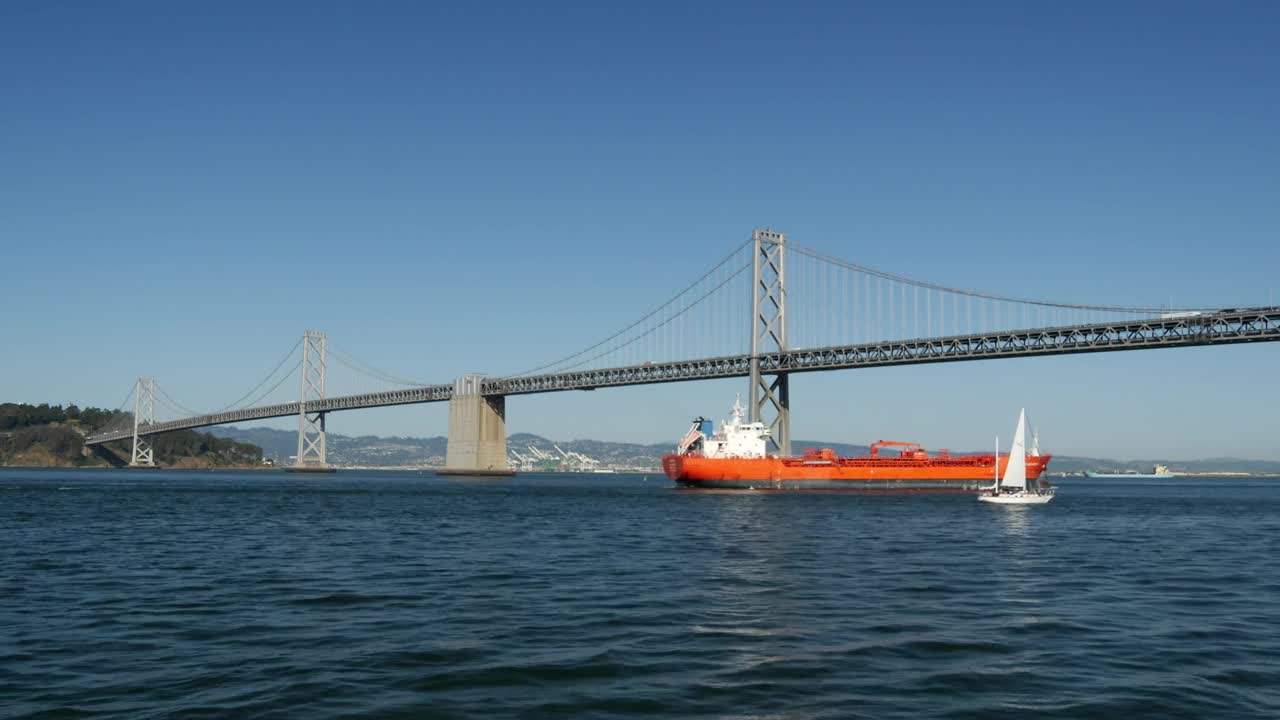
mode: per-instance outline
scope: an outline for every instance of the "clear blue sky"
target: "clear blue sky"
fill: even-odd
[[[1280,300],[1280,5],[1273,3],[631,3],[170,3],[11,2],[0,5],[0,272],[7,300],[1,322],[0,399],[117,406],[138,374],[151,374],[182,403],[200,409],[223,405],[257,382],[306,327],[323,328],[337,344],[394,373],[440,383],[468,371],[503,373],[549,360],[608,335],[673,293],[765,224],[835,256],[947,284],[1070,301],[1228,306]],[[1280,459],[1280,344],[816,374],[793,380],[793,435],[858,443],[889,436],[956,448],[987,447],[1026,404],[1055,452],[1172,459],[1221,455]],[[693,414],[722,415],[746,381],[723,381],[510,399],[507,427],[552,437],[674,442]],[[431,435],[446,431],[443,405],[334,414],[332,432]]]

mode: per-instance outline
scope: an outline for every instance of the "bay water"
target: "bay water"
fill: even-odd
[[[349,471],[321,477],[262,472],[0,470],[0,716],[26,718],[443,718],[672,717],[749,718],[1280,717],[1280,478],[1058,479],[1059,497],[1044,507],[991,506],[966,495],[881,495],[810,492],[717,492],[677,489],[660,474],[530,475],[499,479],[441,478],[430,473]]]

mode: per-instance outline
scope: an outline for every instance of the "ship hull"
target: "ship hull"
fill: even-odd
[[[949,459],[935,458],[920,460],[869,458],[836,458],[824,461],[815,461],[804,458],[706,458],[689,455],[670,455],[663,459],[664,473],[679,485],[689,487],[736,489],[837,490],[869,492],[975,492],[991,488],[997,473],[994,455],[968,456]],[[1052,456],[1027,457],[1027,480],[1039,480]],[[1008,457],[1001,456],[999,472],[1003,472]]]

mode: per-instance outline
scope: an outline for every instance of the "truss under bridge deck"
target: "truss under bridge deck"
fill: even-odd
[[[784,351],[760,356],[762,372],[800,372],[909,364],[1205,345],[1215,345],[1280,340],[1280,306],[1245,310],[1232,309],[1190,317],[1061,327]],[[741,355],[658,364],[489,380],[483,385],[484,394],[508,395],[695,380],[749,376],[750,355]]]
[[[453,384],[446,384],[384,392],[333,397],[307,403],[308,411],[322,413],[345,410],[446,401],[453,396]],[[138,435],[148,435],[186,429],[281,417],[290,417],[299,415],[299,402],[284,403],[201,415],[139,427]],[[86,444],[91,445],[129,438],[133,435],[131,429],[89,436],[85,440]]]
[[[1167,318],[1032,329],[771,352],[759,355],[760,373],[785,373],[877,367],[882,366],[1100,352],[1280,341],[1280,306],[1224,310]],[[752,356],[746,354],[702,359],[484,380],[481,391],[485,395],[513,395],[750,376]],[[334,397],[308,404],[308,411],[316,413],[451,400],[455,388],[451,383],[394,391]],[[138,435],[143,435],[253,420],[298,415],[300,404],[295,402],[202,415],[138,427]],[[103,433],[85,439],[91,445],[132,437],[132,429]]]

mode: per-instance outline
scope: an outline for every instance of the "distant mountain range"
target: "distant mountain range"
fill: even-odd
[[[363,436],[354,437],[328,433],[327,438],[328,460],[336,465],[348,467],[444,467],[448,439],[443,436],[423,438]],[[1149,472],[1156,462],[1168,465],[1174,473],[1240,473],[1280,475],[1280,461],[1251,460],[1234,458],[1215,458],[1178,462],[1159,459],[1130,461],[1055,455],[1049,470],[1054,473],[1078,473],[1085,470],[1113,472],[1135,471]],[[508,437],[508,448],[524,453],[530,445],[548,453],[554,453],[553,444],[569,452],[578,452],[600,461],[603,467],[659,469],[661,456],[673,450],[670,443],[648,444],[625,443],[590,440],[554,441],[534,434],[518,433]],[[297,451],[297,432],[260,427],[246,428],[219,426],[208,429],[213,435],[261,446],[265,457],[273,458],[279,464],[286,463]],[[866,455],[869,446],[795,439],[792,447],[798,452],[805,447],[830,447],[843,456]]]

